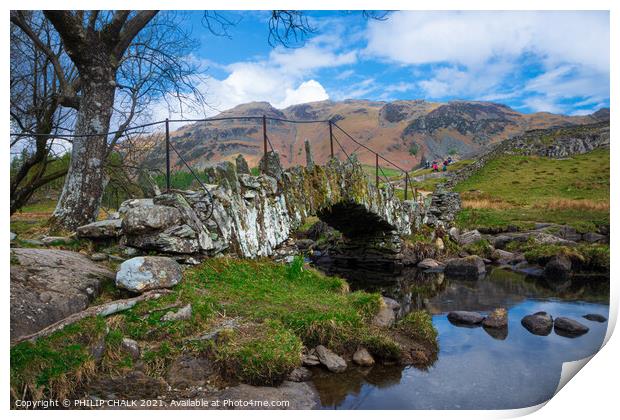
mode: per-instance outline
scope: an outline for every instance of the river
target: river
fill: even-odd
[[[413,269],[393,277],[355,270],[338,273],[349,280],[352,288],[380,292],[401,302],[401,315],[413,309],[427,309],[433,316],[433,323],[438,332],[439,348],[438,360],[426,371],[410,367],[377,365],[371,368],[351,368],[343,374],[333,374],[321,369],[313,369],[314,381],[324,409],[506,409],[527,407],[541,403],[552,397],[557,387],[564,362],[576,360],[595,354],[601,346],[606,332],[607,324],[586,320],[582,316],[593,312],[608,317],[609,281],[607,277],[581,277],[557,284],[504,269],[496,268],[482,278],[470,280],[448,278],[440,273],[423,273]],[[573,318],[590,328],[588,334],[575,338],[562,337],[553,332],[547,336],[534,336],[520,324],[523,316],[543,310],[554,317],[563,316]],[[508,334],[489,333],[482,327],[473,328],[457,327],[448,321],[446,314],[453,310],[488,312],[501,306],[508,310]]]

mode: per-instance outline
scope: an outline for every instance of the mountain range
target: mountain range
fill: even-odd
[[[505,105],[490,102],[470,101],[456,101],[441,103],[422,100],[401,100],[390,102],[361,100],[311,102],[278,109],[265,102],[253,102],[240,105],[219,114],[216,118],[265,116],[274,118],[305,121],[314,120],[332,120],[355,140],[405,169],[414,168],[426,159],[442,159],[449,155],[464,157],[475,155],[488,146],[530,130],[586,124],[609,120],[610,108],[604,108],[592,114],[580,116],[571,116],[542,112],[527,114],[518,112]],[[201,122],[185,125],[171,132],[171,140],[174,146],[193,167],[200,170],[223,160],[233,160],[239,154],[243,154],[251,167],[257,165],[263,153],[263,133],[261,119],[231,120]],[[284,167],[305,163],[304,140],[309,139],[316,162],[323,163],[330,157],[329,128],[327,123],[295,123],[267,120],[267,134],[272,147],[279,153]],[[364,164],[375,165],[375,155],[354,142],[338,128],[334,126],[334,152],[342,159],[354,152]],[[146,165],[160,165],[164,158],[163,147],[158,146],[150,150],[145,157]],[[380,166],[391,167],[381,159]]]

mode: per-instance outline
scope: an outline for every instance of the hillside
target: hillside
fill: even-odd
[[[549,222],[570,225],[581,231],[596,231],[609,225],[610,177],[609,123],[600,123],[583,126],[531,131],[501,144],[492,152],[478,159],[476,163],[461,170],[447,185],[454,185],[454,190],[461,193],[463,209],[457,218],[461,226],[484,228],[501,228],[509,225],[520,226],[532,225],[536,222]]]
[[[445,157],[448,153],[462,157],[476,154],[484,147],[523,133],[528,130],[593,123],[609,118],[609,110],[600,110],[588,116],[569,116],[546,113],[522,114],[504,105],[487,102],[458,101],[446,103],[438,103],[421,100],[402,100],[390,102],[359,100],[346,100],[341,102],[325,101],[296,105],[280,110],[265,102],[255,102],[241,105],[221,113],[216,117],[262,116],[298,120],[333,120],[357,140],[406,169],[414,167],[422,160]],[[202,169],[222,160],[231,160],[240,153],[255,167],[263,152],[262,127],[259,120],[234,120],[189,124],[171,132],[173,144],[195,168]],[[317,163],[325,162],[330,155],[328,124],[293,124],[284,122],[270,121],[268,125],[268,135],[274,148],[280,153],[284,167],[305,163],[304,140],[310,140]],[[363,163],[374,165],[374,156],[354,143],[338,130],[334,128],[334,134],[347,153],[356,152]],[[151,149],[144,162],[153,167],[163,164],[163,144]],[[345,156],[336,143],[335,150],[341,159]]]

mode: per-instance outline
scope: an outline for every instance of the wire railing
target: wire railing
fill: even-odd
[[[268,122],[298,124],[323,124],[327,126],[329,143],[329,156],[331,160],[341,153],[334,147],[337,146],[347,160],[352,161],[352,154],[369,153],[374,157],[374,181],[377,188],[383,185],[390,185],[392,193],[397,189],[402,191],[404,200],[408,200],[411,193],[411,198],[417,201],[421,200],[422,196],[410,180],[409,170],[407,170],[355,138],[333,119],[309,119],[297,120],[264,115],[259,116],[237,116],[215,117],[199,119],[169,119],[132,126],[121,130],[107,132],[105,136],[121,135],[127,138],[132,135],[141,135],[146,128],[152,128],[160,125],[164,125],[165,165],[165,187],[167,192],[172,189],[171,180],[172,161],[171,152],[175,154],[178,160],[189,172],[195,180],[211,199],[210,192],[201,178],[172,142],[170,128],[170,124],[210,123],[235,120],[240,121],[255,121],[262,126],[262,143],[264,160],[269,152],[277,152],[269,136]],[[102,134],[48,134],[26,133],[10,133],[11,137],[33,138],[40,136],[71,141],[76,138],[102,137]],[[387,175],[383,163],[391,166],[399,175]],[[348,152],[343,144],[345,140],[351,142],[354,148]],[[280,165],[280,170],[284,173],[284,168]]]

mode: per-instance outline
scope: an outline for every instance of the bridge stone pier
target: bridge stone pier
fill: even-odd
[[[343,162],[333,159],[324,166],[313,165],[309,168],[297,166],[277,173],[277,178],[264,174],[252,177],[242,166],[227,162],[219,164],[209,172],[211,182],[197,191],[174,191],[148,199],[135,199],[124,202],[119,210],[121,242],[128,246],[165,253],[214,255],[228,253],[251,258],[272,255],[309,216],[316,216],[342,233],[345,238],[357,244],[353,248],[359,250],[364,248],[363,244],[384,245],[395,253],[399,253],[397,236],[410,234],[412,229],[425,221],[427,206],[414,201],[403,201],[395,196],[390,186],[378,188],[370,182],[361,165],[354,158]],[[97,237],[98,230],[91,224],[77,230],[81,236]],[[243,173],[237,174],[237,165]],[[108,232],[112,229],[99,229]]]

